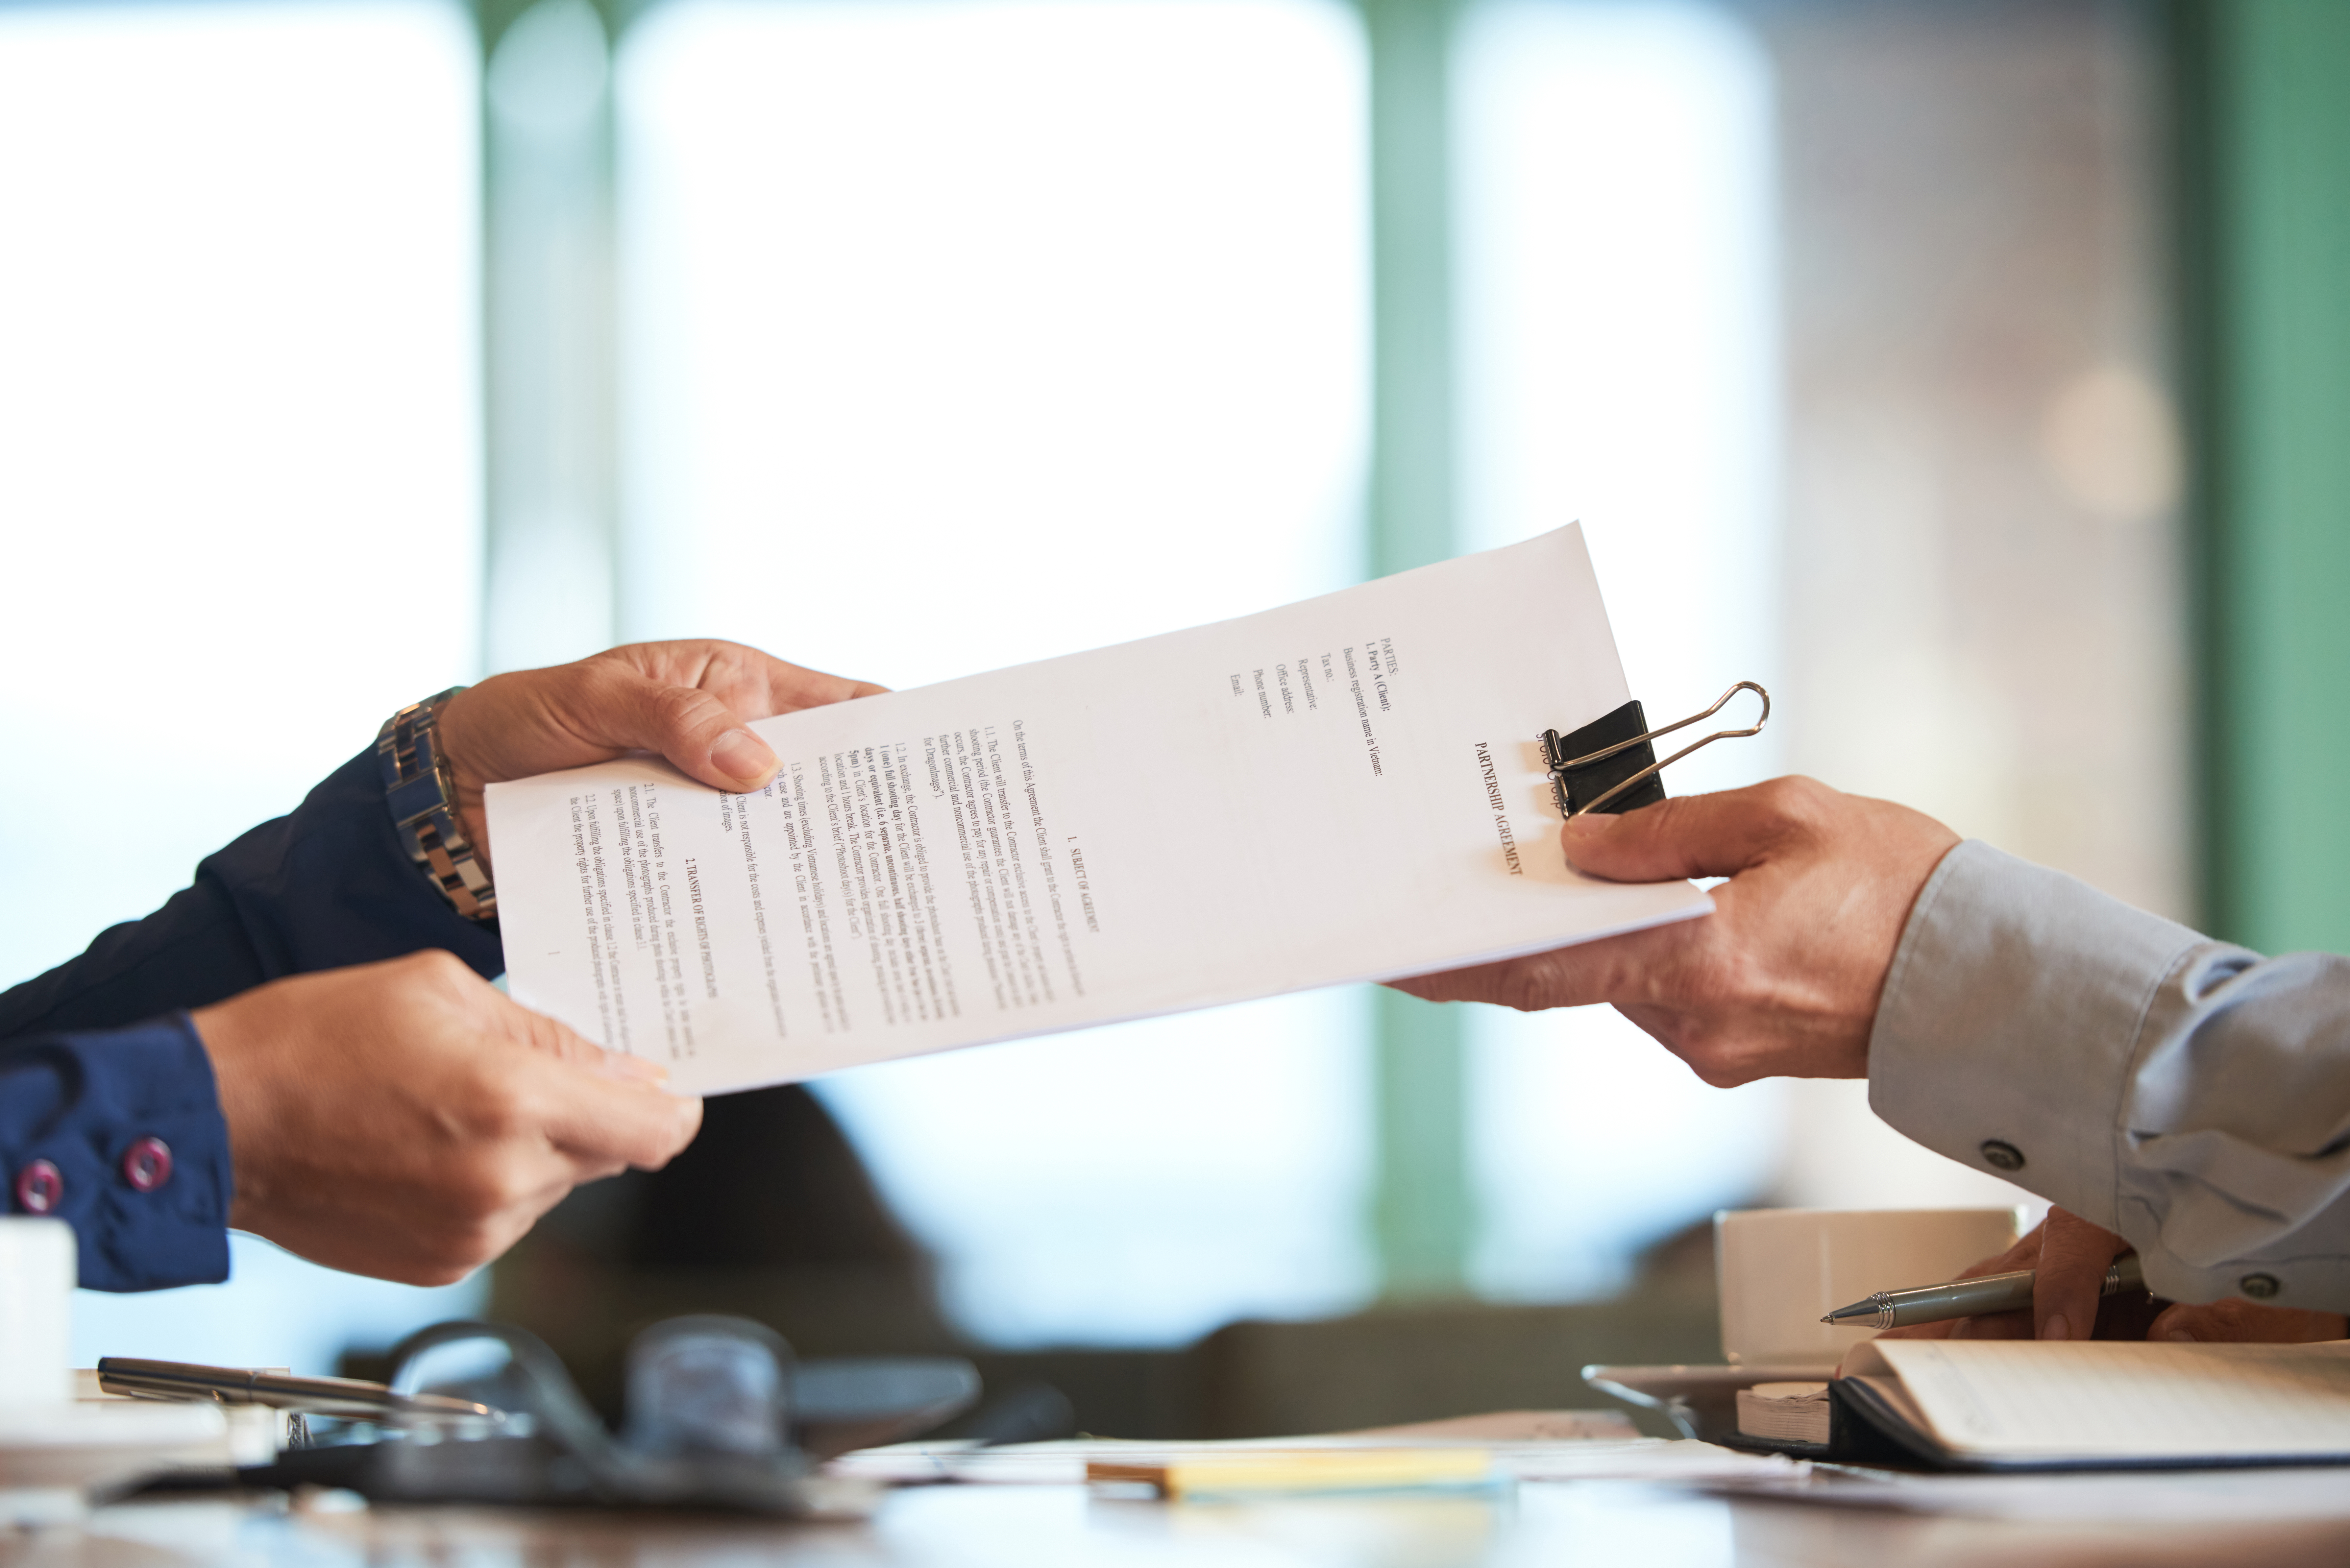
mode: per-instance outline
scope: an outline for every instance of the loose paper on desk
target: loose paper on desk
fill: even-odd
[[[633,758],[490,787],[489,806],[511,994],[604,1045],[664,1063],[679,1091],[709,1094],[806,1077],[854,1064],[1511,956],[1705,913],[1711,901],[1687,882],[1622,886],[1583,877],[1565,866],[1534,733],[1586,724],[1629,697],[1578,525],[1523,543],[1419,569],[1257,615],[753,723],[782,761],[776,781],[748,795],[712,791],[655,759]],[[1019,614],[1050,615],[1050,601],[1022,601]]]

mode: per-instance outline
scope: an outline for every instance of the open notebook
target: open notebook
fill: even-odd
[[[1835,1389],[1845,1416],[1857,1416],[1906,1449],[1940,1464],[1991,1469],[2350,1461],[2350,1340],[2299,1345],[1927,1340],[1876,1340],[1855,1348]]]

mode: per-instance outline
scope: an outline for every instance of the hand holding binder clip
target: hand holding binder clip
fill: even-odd
[[[1719,740],[1753,736],[1762,731],[1770,713],[1770,694],[1757,683],[1742,680],[1729,689],[1709,708],[1669,725],[1648,730],[1641,704],[1636,700],[1564,736],[1553,728],[1538,734],[1558,808],[1567,819],[1593,811],[1626,812],[1662,801],[1667,797],[1659,774],[1663,768]],[[1762,711],[1751,728],[1715,731],[1659,762],[1651,742],[1713,716],[1741,691],[1751,691],[1761,700]]]

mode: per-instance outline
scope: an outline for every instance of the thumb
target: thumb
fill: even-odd
[[[616,750],[656,751],[695,780],[729,792],[745,792],[764,786],[778,771],[775,753],[728,705],[708,691],[656,680],[618,660],[594,662],[592,677],[580,695],[582,711],[575,716],[575,725]]]
[[[1783,780],[1745,789],[1671,799],[1617,816],[1595,812],[1572,818],[1563,827],[1562,839],[1568,860],[1577,870],[1616,881],[1648,882],[1701,876],[1733,876],[1754,863],[1787,826],[1786,812],[1771,795]]]

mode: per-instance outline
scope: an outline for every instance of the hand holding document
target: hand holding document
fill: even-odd
[[[806,1077],[852,1064],[1513,956],[1705,913],[1711,900],[1686,882],[1622,885],[1581,877],[1564,864],[1535,732],[1583,725],[1628,697],[1579,527],[1253,616],[935,685],[786,714],[752,725],[783,761],[775,782],[750,794],[711,790],[660,761],[636,757],[497,785],[487,792],[512,994],[608,1047],[661,1062],[681,1092],[706,1094]]]

